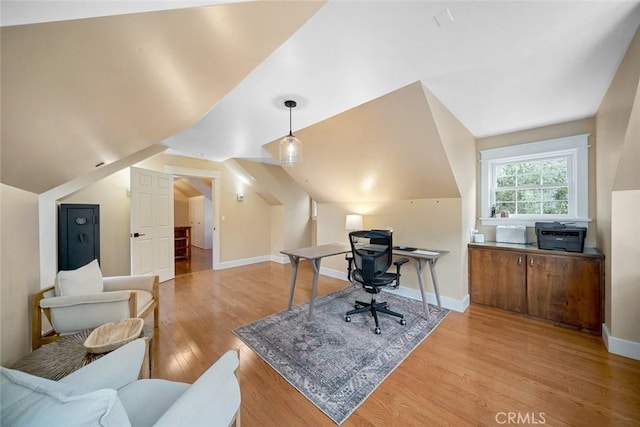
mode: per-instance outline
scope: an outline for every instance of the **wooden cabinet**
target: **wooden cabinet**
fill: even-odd
[[[525,255],[515,252],[488,250],[469,250],[470,269],[473,269],[474,274],[470,276],[471,302],[486,305],[520,313],[526,313],[527,309],[526,294],[526,266]]]
[[[603,309],[604,275],[603,256],[593,248],[587,248],[584,253],[569,253],[540,250],[522,245],[486,243],[469,245],[469,274],[470,296],[472,303],[490,306],[527,315],[599,334],[603,320]]]
[[[185,259],[189,260],[191,257],[191,227],[187,226],[183,227],[174,227],[174,245],[175,259]]]

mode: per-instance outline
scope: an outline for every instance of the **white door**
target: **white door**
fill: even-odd
[[[205,249],[203,215],[203,204],[204,196],[197,196],[189,198],[189,213],[192,236],[192,244],[199,248]]]
[[[151,274],[158,275],[161,282],[174,278],[174,222],[173,199],[173,175],[159,172],[131,167],[131,220],[131,274]]]

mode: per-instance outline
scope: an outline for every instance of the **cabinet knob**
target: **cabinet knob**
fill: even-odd
[[[518,259],[518,264],[519,266],[522,265],[522,256],[519,256]]]
[[[530,258],[530,266],[533,267],[534,262],[533,258]]]

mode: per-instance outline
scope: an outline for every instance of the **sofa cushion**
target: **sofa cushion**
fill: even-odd
[[[94,294],[103,292],[103,280],[101,271],[98,263],[95,259],[82,267],[75,270],[61,271],[57,273],[55,284],[55,296],[82,295]]]
[[[68,426],[74,425],[83,426],[93,425],[98,426],[130,426],[129,420],[115,390],[111,389],[102,389],[83,394],[74,394],[70,386],[14,370],[0,367],[0,393],[2,397],[0,411],[0,424],[4,426],[23,425]]]

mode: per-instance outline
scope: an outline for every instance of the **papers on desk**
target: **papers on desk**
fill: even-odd
[[[439,252],[430,251],[421,249],[417,249],[411,252],[417,254],[433,256],[436,256],[440,254]]]

